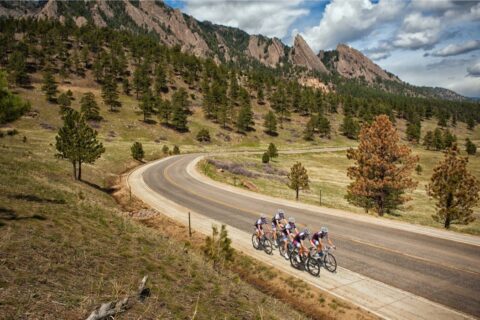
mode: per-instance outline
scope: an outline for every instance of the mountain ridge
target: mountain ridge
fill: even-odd
[[[124,28],[139,32],[151,32],[164,44],[170,46],[179,46],[181,50],[202,58],[212,58],[217,64],[226,63],[248,64],[250,62],[257,62],[269,68],[292,66],[322,75],[337,74],[344,78],[364,81],[368,85],[378,85],[388,91],[388,87],[382,82],[391,82],[406,86],[411,94],[458,100],[465,100],[466,98],[450,90],[434,88],[426,89],[410,85],[391,73],[383,69],[359,51],[344,44],[339,44],[335,50],[327,51],[322,50],[316,55],[300,34],[296,35],[293,46],[286,45],[279,38],[271,38],[261,35],[251,35],[241,29],[215,24],[208,21],[200,21],[178,9],[173,9],[162,1],[133,1],[129,0],[111,1],[96,0],[81,2],[66,2],[55,0],[47,0],[34,3],[26,1],[10,2],[0,2],[0,16],[11,16],[18,17],[27,16],[56,19],[64,22],[70,18],[78,27],[90,23],[103,27]]]

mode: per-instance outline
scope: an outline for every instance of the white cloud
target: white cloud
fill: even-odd
[[[206,20],[218,24],[239,28],[251,34],[262,34],[271,37],[284,37],[293,23],[300,17],[308,14],[309,10],[301,7],[303,0],[289,0],[267,1],[260,2],[254,1],[239,1],[217,0],[204,1],[200,0],[186,0],[185,12],[202,21]]]
[[[432,56],[443,57],[457,55],[467,53],[476,50],[480,49],[480,40],[473,40],[460,44],[451,44],[439,50],[437,50],[431,54]]]
[[[480,61],[477,61],[476,63],[472,65],[467,68],[468,76],[473,77],[480,77]]]
[[[430,48],[436,44],[440,39],[441,23],[440,18],[429,16],[425,16],[418,12],[415,12],[408,15],[404,20],[401,28],[393,41],[393,45],[400,48],[416,49],[423,48]]]
[[[401,1],[395,1],[381,0],[379,3],[375,4],[367,0],[350,1],[334,0],[326,6],[324,14],[318,25],[304,31],[302,35],[309,44],[314,50],[334,48],[338,43],[346,43],[369,35],[379,24],[396,20],[398,15],[406,5]]]

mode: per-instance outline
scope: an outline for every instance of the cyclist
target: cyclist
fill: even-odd
[[[277,229],[279,230],[283,229],[283,228],[285,224],[285,219],[284,212],[282,209],[278,209],[276,214],[272,217],[272,228],[274,243],[275,246],[277,246]]]
[[[284,245],[285,251],[285,256],[288,260],[288,240],[289,238],[292,242],[294,237],[298,232],[298,230],[295,224],[295,220],[293,217],[289,217],[288,222],[282,230],[283,236]]]
[[[299,255],[301,258],[304,254],[308,253],[308,250],[304,242],[307,238],[310,238],[310,233],[308,229],[306,227],[303,231],[295,235],[293,242],[294,246],[299,250]]]
[[[326,239],[327,243],[334,248],[335,248],[335,246],[329,237],[328,228],[324,226],[318,231],[318,232],[314,233],[310,241],[313,246],[317,249],[317,253],[319,253],[321,257],[323,254],[323,248],[322,239]]]
[[[267,224],[267,220],[265,214],[262,213],[259,219],[257,219],[254,225],[256,230],[256,234],[259,239],[264,235],[263,226]]]

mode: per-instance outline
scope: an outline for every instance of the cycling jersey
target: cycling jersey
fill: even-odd
[[[300,241],[304,240],[309,237],[309,235],[303,232],[298,233],[294,238],[295,243],[296,242],[300,242]]]
[[[273,227],[277,227],[280,223],[280,220],[284,219],[284,217],[283,213],[277,213],[277,215],[276,213],[272,219],[272,225]]]
[[[295,223],[288,222],[284,229],[285,230],[282,230],[287,236],[289,232],[294,232],[296,228]]]
[[[319,231],[313,234],[311,241],[312,241],[317,247],[323,238],[327,238],[328,240],[328,233]]]
[[[260,218],[257,220],[256,221],[254,225],[257,229],[263,229],[263,227],[262,226],[267,223],[266,219],[264,218]]]

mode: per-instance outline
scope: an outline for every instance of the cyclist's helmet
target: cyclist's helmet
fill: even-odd
[[[267,223],[266,216],[266,215],[262,213],[260,216],[261,220],[263,223]]]
[[[284,215],[285,213],[283,209],[279,209],[278,208],[277,213],[280,217],[282,219],[284,219]]]
[[[323,233],[328,233],[328,228],[324,226],[320,228],[322,229],[320,230],[322,234]]]
[[[308,228],[305,228],[303,231],[304,234],[308,236],[309,234],[310,236],[310,230],[309,232]]]
[[[291,223],[295,223],[295,218],[291,217],[289,217],[288,222]]]

